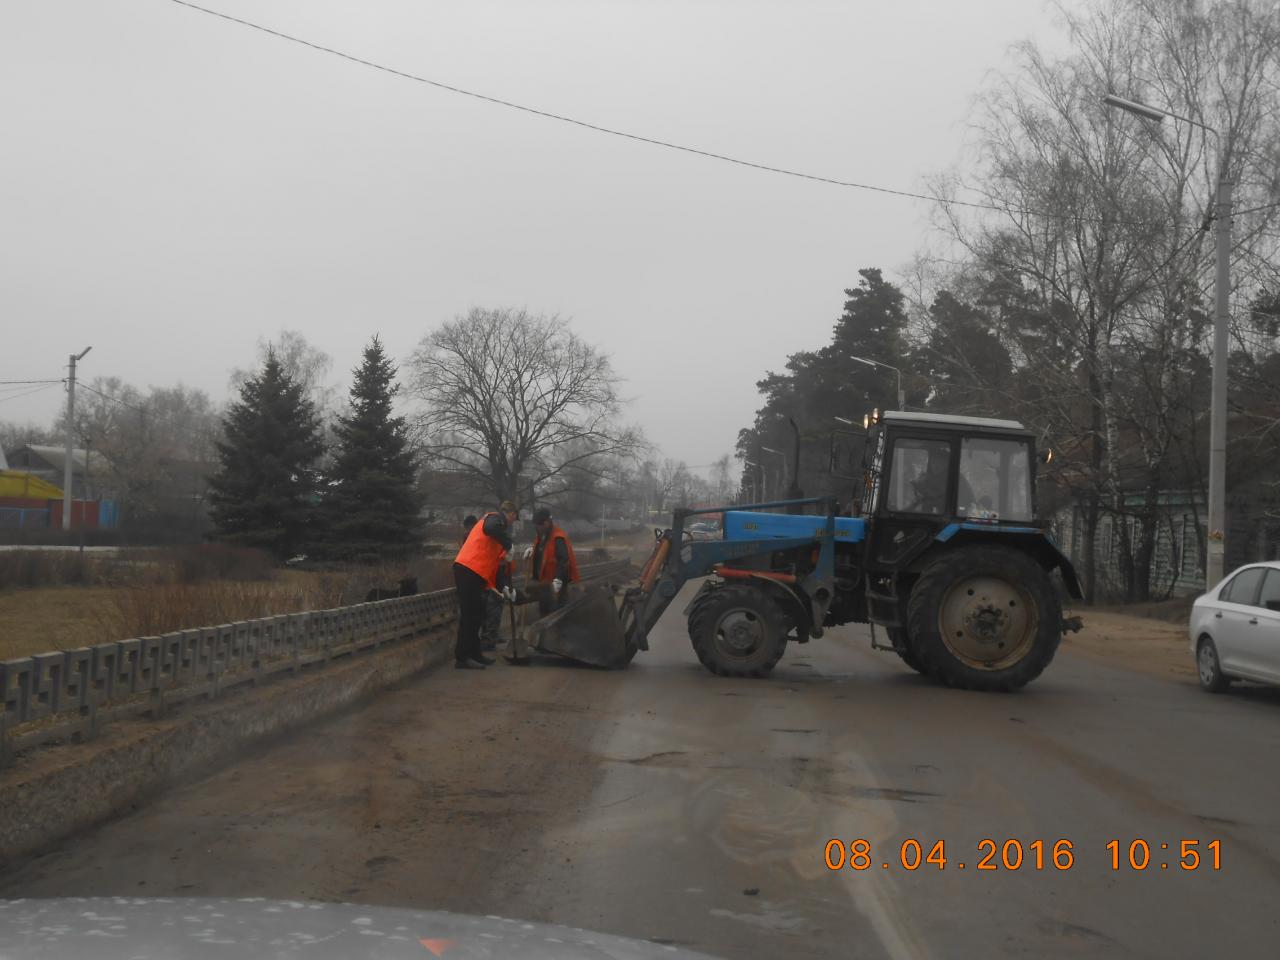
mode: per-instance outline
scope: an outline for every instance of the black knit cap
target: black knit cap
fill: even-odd
[[[541,507],[534,511],[532,519],[535,524],[551,520],[552,516],[551,511],[545,507]]]

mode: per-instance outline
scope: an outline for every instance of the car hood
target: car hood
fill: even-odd
[[[470,960],[589,960],[693,960],[709,956],[674,947],[569,928],[500,918],[360,905],[253,899],[64,898],[43,900],[0,900],[0,960],[240,960],[270,958],[304,958],[308,960]]]

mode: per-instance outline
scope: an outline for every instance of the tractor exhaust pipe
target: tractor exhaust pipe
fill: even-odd
[[[801,437],[799,428],[793,417],[787,417],[794,434],[793,468],[791,472],[791,478],[790,485],[786,494],[786,500],[799,500],[805,498],[799,483],[801,451]],[[801,513],[803,508],[793,507],[788,509],[789,513]]]

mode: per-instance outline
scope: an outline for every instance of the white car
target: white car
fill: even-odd
[[[1197,665],[1201,686],[1211,692],[1223,692],[1236,678],[1280,685],[1280,561],[1246,565],[1236,570],[1217,587],[1195,600],[1189,624],[1190,643]]]

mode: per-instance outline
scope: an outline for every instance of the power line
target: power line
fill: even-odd
[[[79,382],[78,387],[87,390],[108,401],[137,412],[154,424],[166,424],[170,426],[182,428],[188,427],[190,423],[177,420],[172,417],[160,415],[143,406],[126,401],[103,392],[86,383]],[[216,413],[210,415],[216,417]]]
[[[61,381],[53,381],[26,391],[0,397],[0,403],[28,396],[48,390]]]
[[[771,173],[837,186],[938,203],[1005,213],[1084,223],[1109,223],[1117,225],[1145,225],[1147,221],[1125,221],[1061,214],[989,203],[952,199],[864,183],[841,180],[751,161],[603,126],[469,90],[413,74],[374,62],[239,18],[183,0],[170,0],[175,4],[265,33],[351,62],[450,92],[597,132]]]
[[[83,389],[87,390],[109,401],[136,411],[143,414],[147,413],[146,409],[140,406],[107,394],[83,382],[78,385]]]
[[[5,385],[49,384],[54,383],[61,383],[65,380],[61,378],[57,379],[23,380],[8,380],[0,381],[0,386]]]

